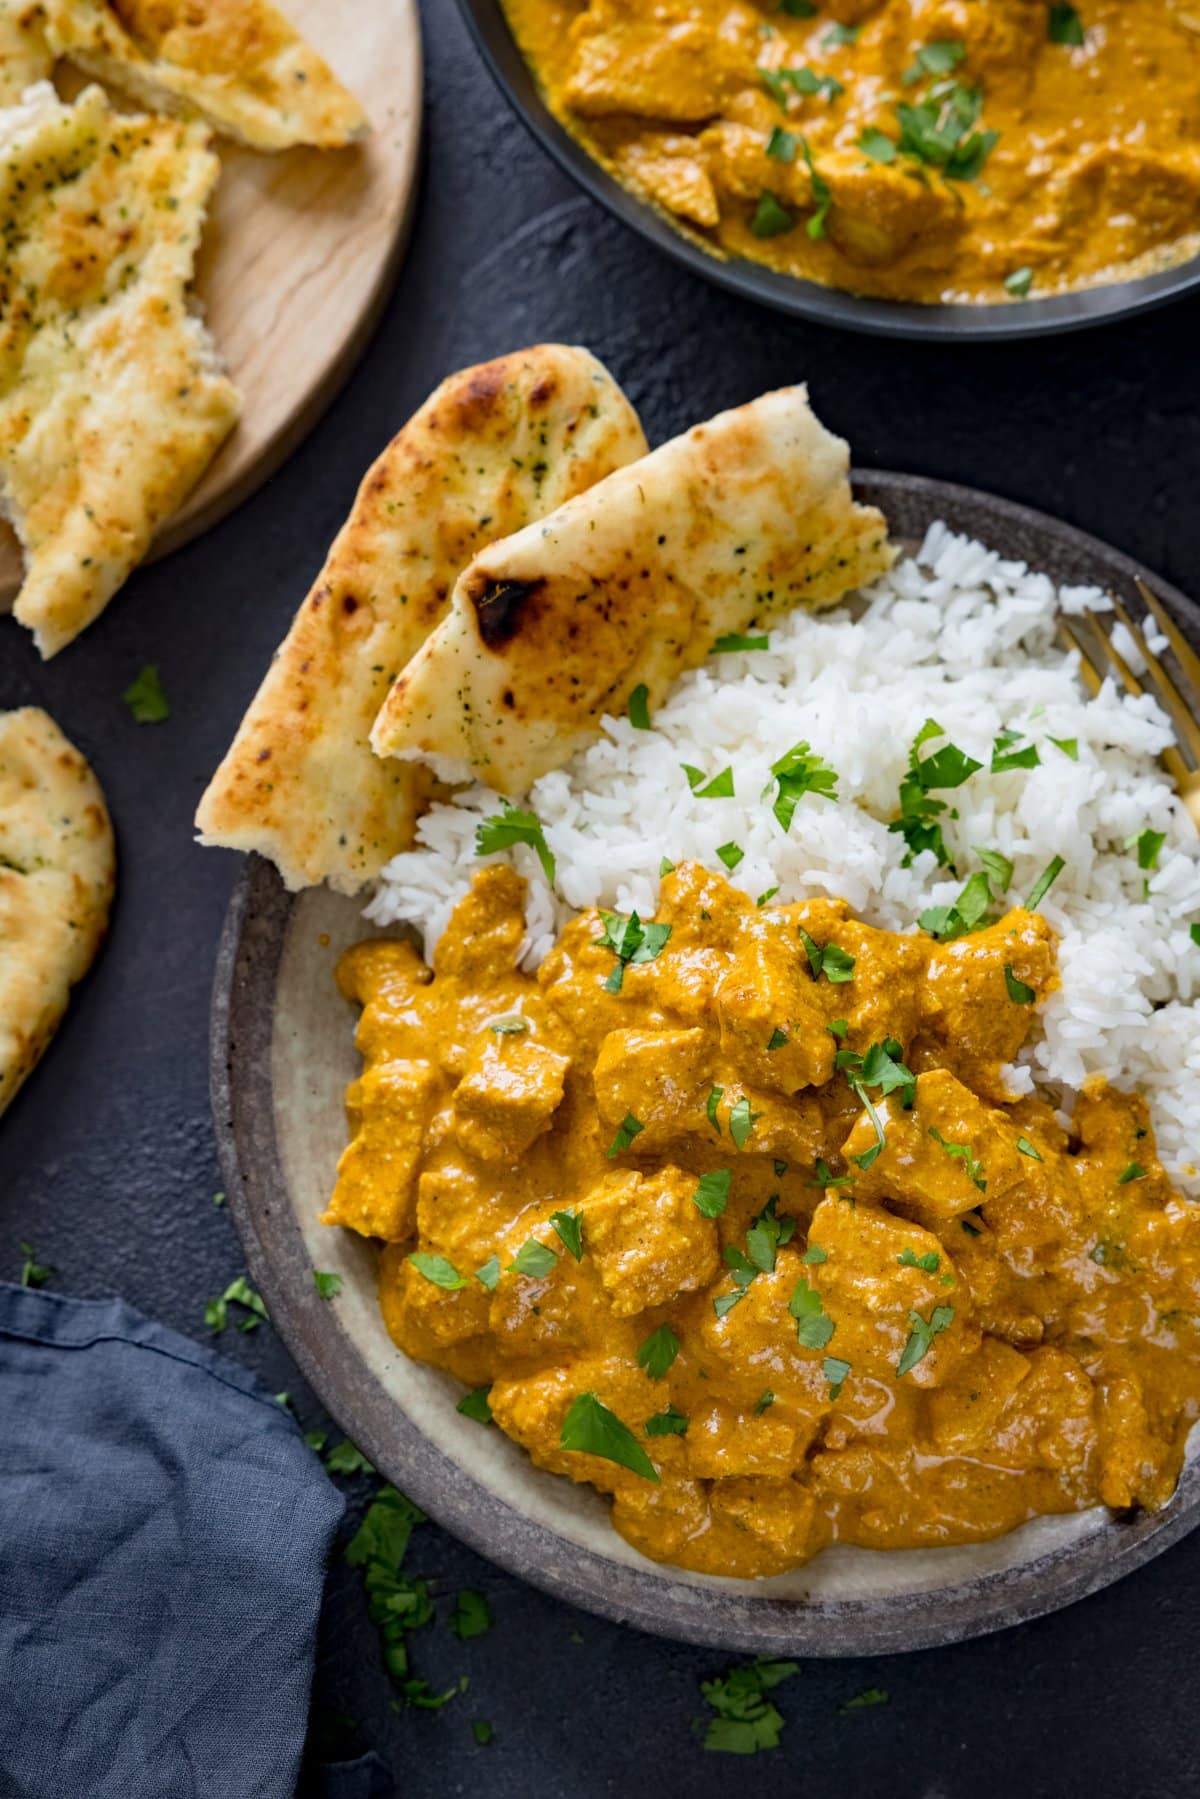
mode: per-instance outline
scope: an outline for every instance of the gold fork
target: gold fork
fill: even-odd
[[[1168,747],[1159,757],[1195,823],[1200,827],[1200,727],[1186,697],[1148,646],[1141,628],[1115,594],[1112,598],[1114,615],[1127,628],[1148,670],[1147,686],[1173,722],[1179,747]],[[1165,636],[1180,667],[1194,690],[1200,707],[1200,658],[1140,576],[1136,583],[1144,603]],[[1110,616],[1089,611],[1084,614],[1097,637],[1104,658],[1131,694],[1141,695],[1147,690],[1112,642],[1104,621]],[[1060,616],[1058,627],[1060,642],[1079,653],[1081,677],[1093,696],[1099,691],[1104,677],[1077,632]]]

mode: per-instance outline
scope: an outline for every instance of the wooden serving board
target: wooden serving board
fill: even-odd
[[[375,0],[348,9],[341,0],[281,0],[282,8],[365,106],[373,128],[363,143],[341,151],[252,152],[218,137],[222,171],[206,226],[195,286],[224,365],[243,395],[242,418],[179,513],[166,523],[147,560],[163,556],[211,526],[253,492],[297,445],[348,375],[378,317],[404,248],[416,185],[421,120],[422,62],[416,0]],[[22,579],[21,550],[9,526],[0,523],[0,609],[10,607]],[[81,86],[65,68],[58,72],[60,93]]]

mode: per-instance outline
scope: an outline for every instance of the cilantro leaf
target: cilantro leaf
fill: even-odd
[[[782,127],[776,125],[772,129],[766,145],[766,154],[773,159],[786,163],[794,162],[796,152],[796,139],[794,135]],[[769,639],[764,639],[753,647],[764,648]],[[722,640],[718,639],[713,652],[722,644]]]
[[[801,1276],[789,1301],[789,1312],[797,1322],[797,1339],[802,1346],[816,1350],[824,1349],[834,1333],[835,1324],[825,1311],[820,1293],[810,1286],[806,1278]]]
[[[767,190],[763,189],[750,222],[750,228],[753,235],[760,239],[770,239],[784,234],[793,229],[796,221],[793,216],[774,194]]]
[[[1063,46],[1078,47],[1085,43],[1085,35],[1082,21],[1076,7],[1067,0],[1055,0],[1049,7],[1048,26],[1048,38],[1050,42]]]
[[[631,1114],[626,1114],[607,1153],[608,1157],[612,1158],[630,1147],[636,1137],[644,1128],[643,1124]]]
[[[542,825],[534,813],[514,807],[507,799],[501,798],[502,812],[479,822],[475,837],[475,854],[480,856],[508,849],[517,844],[524,844],[534,849],[548,883],[553,885],[556,875],[556,861],[547,845]]]
[[[808,170],[812,202],[815,209],[806,224],[806,234],[814,240],[826,236],[826,221],[832,202],[832,191],[827,181],[817,169],[807,138],[801,134],[800,139],[801,151]]]
[[[479,1387],[464,1395],[456,1404],[456,1412],[482,1425],[488,1425],[492,1420],[492,1413],[490,1405],[490,1387]]]
[[[647,1419],[643,1427],[646,1435],[650,1437],[657,1437],[674,1434],[681,1435],[685,1433],[688,1427],[689,1420],[673,1406],[669,1406],[666,1410]]]
[[[766,1696],[774,1687],[799,1672],[799,1664],[793,1661],[759,1659],[727,1670],[724,1676],[701,1682],[701,1694],[714,1716],[709,1719],[702,1746],[708,1751],[746,1755],[778,1746],[784,1721],[778,1709]]]
[[[857,141],[858,146],[868,158],[883,164],[890,164],[896,159],[897,147],[894,141],[882,131],[874,127],[864,127]]]
[[[777,793],[772,810],[785,834],[790,828],[799,800],[807,794],[832,799],[837,799],[838,774],[813,750],[807,741],[800,741],[771,765],[771,774],[777,786]]]
[[[651,1379],[662,1379],[673,1365],[681,1346],[680,1341],[669,1325],[663,1323],[640,1345],[636,1353],[637,1363]]]
[[[915,1311],[909,1311],[910,1333],[896,1368],[897,1377],[902,1377],[921,1361],[932,1345],[934,1338],[946,1330],[954,1318],[955,1311],[952,1306],[943,1305],[934,1308],[928,1321]]]
[[[476,1590],[464,1589],[458,1593],[450,1621],[450,1627],[456,1637],[462,1642],[485,1634],[492,1628],[493,1618],[486,1596]]]
[[[814,978],[819,980],[822,974],[833,984],[844,984],[852,979],[855,966],[855,958],[837,944],[830,943],[820,947],[802,926],[799,931]]]
[[[929,1134],[939,1145],[947,1155],[964,1163],[965,1172],[976,1188],[982,1193],[986,1193],[987,1187],[983,1165],[976,1159],[971,1145],[945,1140],[935,1127],[930,1127]]]
[[[20,1274],[20,1286],[36,1290],[46,1285],[59,1271],[53,1265],[39,1263],[31,1244],[22,1241],[19,1246],[24,1257]]]
[[[498,1035],[517,1035],[525,1033],[529,1029],[528,1022],[523,1016],[516,1015],[493,1021],[489,1027],[491,1032]]]
[[[918,1257],[910,1245],[906,1245],[896,1259],[899,1265],[920,1270],[927,1273],[936,1273],[940,1264],[940,1256],[938,1252],[930,1251]]]
[[[734,1104],[729,1115],[729,1128],[731,1137],[738,1151],[743,1149],[753,1129],[754,1124],[764,1115],[752,1109],[749,1098],[743,1094]]]
[[[706,1117],[719,1136],[721,1133],[721,1127],[718,1113],[718,1109],[724,1095],[724,1088],[713,1084],[710,1090],[706,1103]]]
[[[1033,281],[1033,269],[1029,266],[1024,266],[1009,273],[1004,279],[1004,286],[1007,292],[1014,297],[1021,298],[1027,297],[1032,287]]]
[[[979,849],[977,853],[996,895],[1001,895],[1011,887],[1014,873],[1014,866],[1011,860],[995,850]]]
[[[475,1276],[485,1288],[490,1291],[494,1290],[499,1280],[501,1270],[498,1254],[493,1253],[484,1264],[475,1270]]]
[[[1041,1162],[1044,1158],[1033,1144],[1023,1136],[1018,1136],[1016,1143],[1017,1150],[1028,1158]]]
[[[734,872],[744,858],[744,852],[739,845],[731,841],[717,848],[717,855],[727,869]]]
[[[462,1276],[446,1257],[428,1252],[418,1251],[409,1255],[407,1259],[425,1278],[444,1290],[451,1291],[465,1288],[468,1284],[466,1277]]]
[[[343,1284],[343,1278],[340,1274],[314,1270],[314,1281],[317,1293],[322,1299],[331,1300],[337,1297],[341,1291]]]
[[[628,1426],[589,1390],[576,1396],[567,1412],[561,1428],[560,1443],[564,1450],[590,1454],[611,1461],[656,1484],[660,1481],[657,1471]]]
[[[767,651],[770,646],[770,634],[750,635],[738,633],[731,633],[718,637],[715,641],[709,653],[714,654]],[[784,138],[791,134],[781,133]],[[785,160],[792,160],[789,155]]]
[[[558,1260],[557,1252],[531,1237],[525,1241],[508,1267],[508,1272],[515,1272],[532,1279],[543,1279],[553,1270]]]
[[[1148,872],[1156,869],[1162,847],[1166,840],[1166,833],[1146,829],[1129,841],[1128,847],[1136,847],[1139,868]]]
[[[573,1212],[564,1210],[551,1215],[550,1222],[555,1232],[577,1263],[582,1260],[583,1248],[584,1216],[581,1209]]]
[[[1146,1169],[1135,1161],[1129,1163],[1118,1177],[1117,1184],[1124,1185],[1145,1178]]]
[[[668,923],[650,922],[643,924],[635,909],[628,918],[601,909],[600,915],[604,928],[602,938],[594,940],[594,947],[610,949],[617,958],[617,964],[604,984],[607,991],[617,993],[621,991],[625,966],[647,963],[657,958],[671,937],[673,927]]]
[[[379,1632],[385,1665],[403,1700],[422,1709],[436,1709],[452,1697],[455,1690],[436,1696],[425,1681],[412,1676],[407,1641],[410,1631],[428,1622],[434,1613],[426,1581],[404,1574],[403,1567],[413,1528],[426,1520],[424,1514],[393,1486],[383,1486],[368,1509],[361,1525],[344,1552],[348,1565],[362,1569],[370,1616]]]
[[[630,694],[628,704],[628,715],[632,728],[648,731],[652,729],[648,705],[648,686],[644,683],[639,683]]]
[[[1040,767],[1040,756],[1035,744],[1022,742],[1022,734],[1006,728],[995,738],[991,763],[991,773],[998,773]]]
[[[836,1400],[840,1395],[844,1381],[853,1368],[849,1361],[835,1357],[825,1357],[822,1366],[822,1372],[830,1387],[830,1400]]]
[[[709,780],[703,771],[691,765],[681,764],[692,793],[699,799],[735,797],[734,778],[732,766],[727,767]]]
[[[359,1475],[371,1475],[375,1473],[375,1467],[348,1438],[330,1449],[325,1458],[326,1469],[332,1474],[348,1476]]]
[[[709,1172],[702,1176],[693,1197],[697,1209],[707,1218],[716,1218],[722,1215],[726,1208],[731,1181],[731,1171],[722,1169]]]
[[[1036,910],[1066,865],[1064,859],[1057,854],[1051,861],[1038,879],[1026,902],[1026,909],[1032,912]]]
[[[915,856],[927,850],[934,854],[939,866],[951,866],[939,818],[947,810],[944,803],[931,797],[932,791],[953,789],[961,785],[983,766],[951,743],[922,760],[919,753],[926,743],[946,734],[936,719],[929,718],[915,737],[909,753],[909,767],[899,789],[900,816],[889,825],[889,830],[904,837],[908,849],[902,866],[910,866]]]
[[[1005,964],[1004,969],[1005,984],[1009,999],[1015,1004],[1026,1005],[1034,1003],[1037,997],[1036,989],[1017,979],[1010,964]]]
[[[124,691],[122,697],[134,720],[139,724],[150,724],[165,721],[170,715],[170,706],[161,684],[157,666],[147,662]]]

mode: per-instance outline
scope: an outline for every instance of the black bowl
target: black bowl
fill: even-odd
[[[487,65],[500,88],[535,138],[583,189],[659,249],[719,286],[788,314],[875,335],[904,339],[992,341],[1059,334],[1142,313],[1200,288],[1200,257],[1153,275],[1040,299],[990,305],[901,303],[865,298],[783,274],[741,258],[723,259],[669,224],[666,216],[622,187],[566,130],[549,110],[505,20],[500,0],[459,0],[459,5]]]

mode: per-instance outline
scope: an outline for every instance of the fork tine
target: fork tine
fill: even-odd
[[[1140,627],[1116,595],[1112,595],[1114,610],[1128,631],[1154,679],[1158,698],[1172,717],[1178,736],[1200,768],[1200,727],[1192,716],[1186,701],[1156,655],[1150,650]]]
[[[1200,696],[1200,658],[1183,636],[1168,613],[1144,581],[1138,576],[1136,584],[1144,601],[1167,638],[1180,665]]]
[[[1111,640],[1098,615],[1089,610],[1086,615],[1103,652],[1128,692],[1136,696],[1142,696],[1145,690]],[[1177,785],[1183,784],[1191,772],[1189,765],[1177,748],[1171,746],[1161,751],[1160,760]]]
[[[1076,651],[1080,659],[1080,676],[1093,698],[1099,693],[1102,685],[1102,677],[1079,639],[1061,615],[1058,620],[1057,629],[1060,640],[1068,650]]]

